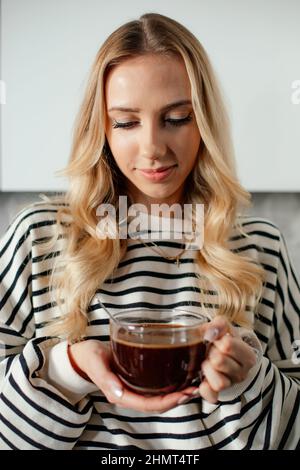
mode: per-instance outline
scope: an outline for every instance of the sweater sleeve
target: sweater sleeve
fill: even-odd
[[[99,388],[93,383],[83,378],[74,370],[72,365],[70,362],[67,350],[68,346],[67,341],[61,341],[54,345],[50,345],[49,349],[46,352],[45,365],[39,372],[39,376],[41,377],[49,383],[56,386],[69,400],[71,403],[75,404],[83,398],[89,393],[99,391]]]
[[[269,437],[274,439],[274,449],[292,449],[298,447],[300,442],[300,286],[283,235],[280,233],[280,243],[277,276],[277,282],[274,301],[274,308],[270,338],[266,352],[266,357],[263,357],[263,370],[265,370],[265,381],[263,387],[263,393],[272,385],[272,399],[268,405],[268,414],[273,414],[273,423],[274,435]]]
[[[30,220],[31,212],[28,208],[19,213],[6,232],[0,242],[0,351],[1,355],[0,374],[0,449],[72,449],[84,430],[92,411],[92,406],[89,396],[84,397],[75,404],[64,395],[61,390],[39,376],[39,372],[43,369],[48,349],[56,344],[58,340],[45,337],[37,337],[36,333],[32,300],[32,229],[34,224]]]
[[[274,275],[275,285],[265,293],[263,302],[267,310],[273,313],[268,316],[258,313],[261,321],[268,334],[263,354],[250,372],[249,377],[242,383],[221,392],[219,396],[219,407],[214,412],[220,422],[229,422],[233,411],[240,416],[239,428],[233,428],[229,446],[237,439],[246,442],[245,449],[293,449],[298,448],[300,440],[300,307],[300,290],[298,281],[282,234],[278,230],[278,250],[276,250],[277,266],[276,270],[266,266]],[[210,409],[204,404],[203,411]]]

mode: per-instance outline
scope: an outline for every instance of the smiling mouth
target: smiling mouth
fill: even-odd
[[[139,173],[145,178],[153,182],[160,182],[168,178],[173,172],[178,165],[177,164],[169,166],[159,168],[155,170],[143,169],[138,169]]]
[[[178,165],[176,164],[172,165],[162,167],[155,169],[138,169],[144,173],[153,174],[160,173],[170,169]]]

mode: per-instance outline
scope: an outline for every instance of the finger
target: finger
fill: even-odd
[[[218,348],[213,345],[210,349],[207,358],[212,366],[216,371],[224,374],[230,377],[235,374],[239,374],[241,367],[240,363],[234,359],[220,351]]]
[[[256,361],[256,356],[254,350],[245,342],[239,337],[234,337],[226,335],[214,342],[214,347],[218,350],[223,354],[235,360],[243,369],[248,370],[255,365]]]
[[[173,408],[177,406],[179,401],[181,402],[188,397],[191,397],[193,391],[197,390],[197,387],[190,387],[182,391],[169,394],[150,397],[146,397],[142,395],[137,394],[127,389],[125,389],[122,397],[117,404],[125,408],[129,408],[144,412],[148,412],[161,413]]]
[[[208,360],[205,360],[202,364],[202,370],[205,376],[205,378],[209,384],[212,389],[216,392],[218,392],[231,386],[231,382],[230,378],[214,369],[211,364]]]
[[[103,349],[96,352],[89,363],[89,376],[94,383],[96,384],[106,397],[110,403],[116,403],[120,399],[124,393],[124,386],[122,382],[119,378],[111,369],[110,359],[110,355],[108,351]]]
[[[191,394],[198,388],[193,386],[188,387],[183,390],[169,394],[150,397],[138,394],[126,388],[117,375],[112,372],[110,368],[110,364],[109,355],[105,352],[101,352],[101,360],[96,360],[96,368],[94,362],[90,367],[90,375],[93,381],[97,384],[108,400],[110,402],[124,408],[134,409],[138,411],[147,412],[154,412],[161,413],[177,406],[178,402]]]
[[[212,320],[212,321],[207,323],[207,324],[202,325],[202,329],[204,336],[204,340],[209,341],[207,342],[212,342],[222,337],[227,333],[234,334],[234,330],[231,326],[229,321],[228,321],[226,317],[219,315]]]
[[[179,392],[174,392],[170,394],[154,396],[145,396],[134,392],[123,385],[122,394],[121,396],[112,396],[105,384],[103,392],[110,402],[127,409],[134,409],[138,411],[160,413],[165,412],[177,406],[179,401],[182,401],[188,397],[192,397],[192,392],[197,391],[197,387],[189,387]]]
[[[214,404],[215,403],[218,401],[218,393],[213,390],[212,389],[207,381],[208,380],[203,380],[199,387],[199,392],[203,399],[204,399],[209,402]]]

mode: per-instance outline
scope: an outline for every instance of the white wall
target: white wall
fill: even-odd
[[[233,133],[240,176],[243,184],[251,191],[300,191],[300,88],[292,88],[300,78],[300,0],[174,0],[170,1],[152,0],[112,0],[108,2],[97,0],[2,0],[1,31],[1,78],[6,84],[6,104],[1,105],[1,177],[0,190],[5,191],[47,191],[64,189],[66,183],[54,177],[54,171],[64,167],[69,155],[72,128],[90,66],[99,47],[106,37],[122,23],[136,18],[143,13],[152,11],[168,15],[184,24],[197,36],[206,49],[218,74],[226,95],[233,126]]]

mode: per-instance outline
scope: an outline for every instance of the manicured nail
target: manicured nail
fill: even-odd
[[[121,398],[123,394],[124,391],[123,390],[119,385],[113,382],[111,384],[111,388],[112,392],[116,397]]]
[[[220,332],[221,331],[217,328],[210,328],[205,332],[204,336],[204,340],[205,340],[209,342],[213,342],[218,336]]]

